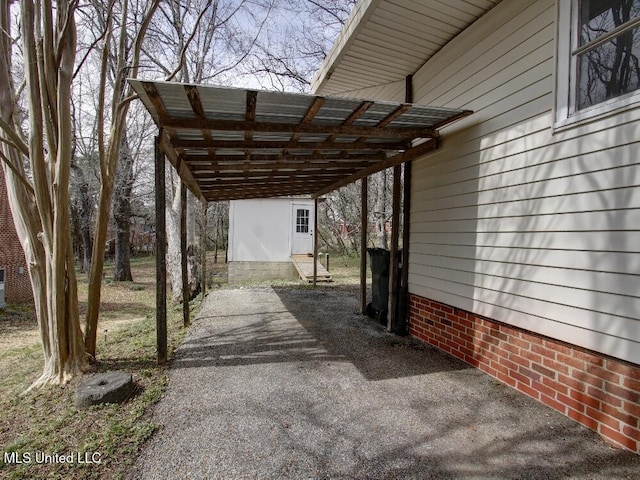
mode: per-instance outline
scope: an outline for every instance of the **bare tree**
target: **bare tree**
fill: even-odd
[[[344,24],[357,0],[302,0],[298,2],[279,0],[273,7],[281,14],[273,16],[279,20],[269,23],[268,27],[256,43],[256,47],[242,67],[244,75],[257,79],[267,88],[281,90],[295,90],[305,92],[309,90],[312,78],[322,61],[327,55],[334,41]]]
[[[129,2],[129,0],[112,0],[106,7],[97,1],[94,5],[97,16],[106,13],[103,45],[101,51],[100,86],[97,119],[97,129],[101,184],[89,281],[88,304],[85,320],[85,350],[95,358],[99,309],[101,294],[101,287],[107,231],[111,213],[112,197],[126,120],[133,92],[126,82],[126,78],[136,78],[140,67],[139,61],[143,42],[149,26],[161,0],[151,0],[147,2]],[[107,81],[110,55],[114,55],[116,65],[111,98],[108,111],[106,100]],[[111,124],[108,139],[105,139],[105,124],[108,113]],[[114,28],[114,17],[119,13],[119,24]]]
[[[31,388],[49,383],[62,384],[83,370],[86,362],[78,311],[76,282],[69,216],[69,189],[72,152],[71,87],[75,57],[76,30],[74,16],[76,2],[62,2],[54,9],[48,0],[35,3],[28,0],[20,1],[23,60],[28,137],[21,132],[23,124],[12,77],[12,44],[9,0],[0,0],[0,125],[1,155],[14,219],[28,263],[44,357],[44,372]],[[27,176],[25,162],[30,169]]]
[[[157,21],[150,27],[149,40],[144,51],[149,63],[162,73],[166,80],[177,80],[187,83],[212,83],[233,84],[239,67],[255,49],[257,41],[271,16],[275,0],[232,0],[225,2],[209,0],[188,0],[184,2],[169,2],[161,6]],[[189,296],[200,287],[197,266],[199,254],[195,241],[195,219],[200,217],[200,206],[192,195],[188,194],[188,247],[186,252],[181,252],[180,237],[181,214],[180,199],[180,178],[172,168],[167,182],[169,198],[167,212],[167,269],[171,283],[173,302],[181,301],[183,290],[181,270],[182,255],[187,255],[189,285],[185,288]]]

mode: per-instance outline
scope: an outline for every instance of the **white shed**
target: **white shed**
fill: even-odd
[[[234,282],[246,280],[279,279],[294,279],[299,276],[292,262],[292,255],[313,255],[314,200],[308,198],[282,197],[278,198],[239,200],[231,201],[229,211],[229,242],[228,259],[229,281]]]

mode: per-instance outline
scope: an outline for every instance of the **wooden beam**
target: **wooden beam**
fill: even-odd
[[[248,122],[253,122],[255,121],[257,101],[257,91],[248,90],[246,93],[246,97],[245,120]],[[252,140],[253,135],[253,131],[245,131],[245,140],[248,141]]]
[[[324,153],[317,151],[313,153],[294,154],[289,152],[276,154],[270,154],[252,153],[248,156],[244,154],[231,154],[219,155],[208,153],[205,155],[193,153],[185,153],[184,160],[188,162],[190,166],[198,164],[207,165],[213,165],[224,162],[235,163],[243,163],[249,166],[263,162],[273,162],[279,164],[283,164],[299,162],[303,163],[334,162],[345,164],[351,162],[384,160],[386,157],[385,153],[377,151],[370,153]]]
[[[257,96],[258,92],[251,90],[247,90],[246,95],[245,120],[248,122],[254,122],[256,117]]]
[[[179,156],[167,135],[162,132],[159,136],[159,146],[176,170],[181,178],[196,197],[202,200],[203,198],[202,193],[198,184],[194,178],[186,163]]]
[[[180,238],[181,260],[182,297],[183,305],[183,324],[186,328],[190,324],[189,311],[189,301],[188,280],[187,257],[187,251],[188,247],[187,242],[187,189],[184,183],[180,182],[180,209],[181,213],[180,222]]]
[[[340,170],[355,170],[373,165],[376,161],[332,161],[328,162],[314,161],[303,161],[301,162],[269,162],[261,163],[245,162],[233,164],[200,165],[196,164],[190,164],[190,169],[193,173],[195,179],[201,178],[202,176],[220,174],[231,172],[249,174],[264,175],[264,171],[281,171],[294,170],[305,174],[310,173]]]
[[[300,195],[308,195],[315,190],[311,187],[299,186],[301,187],[285,187],[274,189],[255,190],[253,189],[241,189],[225,191],[220,191],[212,187],[211,191],[205,193],[206,197],[208,201],[223,201],[237,199],[268,198],[274,197]]]
[[[340,135],[370,137],[398,138],[406,141],[418,138],[437,138],[437,131],[430,128],[402,128],[379,126],[332,125],[311,123],[307,124],[300,124],[265,122],[260,122],[191,118],[169,118],[162,124],[164,128],[170,128],[178,130],[203,130],[241,132],[247,131],[273,133],[286,133]],[[395,113],[403,110],[401,106],[381,122],[384,122]]]
[[[472,114],[474,112],[470,110],[465,110],[454,116],[448,118],[438,123],[434,126],[434,130],[438,130],[443,127],[458,120],[462,118],[464,118]]]
[[[191,105],[193,113],[196,117],[201,119],[205,119],[205,114],[204,110],[199,94],[197,87],[192,85],[185,85],[184,88],[187,96]]]
[[[161,97],[158,92],[154,84],[149,82],[142,82],[142,85],[150,101],[153,105],[156,111],[158,117],[159,123],[160,128],[164,127],[164,125],[170,118],[168,113],[165,107]]]
[[[351,125],[367,111],[375,102],[369,101],[363,101],[349,116],[342,124],[343,126],[347,126]],[[338,135],[334,134],[326,139],[331,142],[335,141]],[[361,137],[359,140],[360,141],[364,140]]]
[[[167,317],[166,296],[167,292],[166,285],[167,281],[166,262],[166,225],[165,170],[165,157],[163,152],[160,147],[161,134],[155,140],[155,203],[156,225],[156,319],[157,341],[157,360],[159,364],[164,364],[167,360]]]
[[[203,188],[212,184],[221,187],[230,186],[249,186],[257,184],[265,186],[286,183],[296,184],[301,183],[325,183],[334,181],[335,179],[344,177],[339,173],[331,173],[313,174],[305,175],[299,172],[279,172],[267,174],[256,174],[251,176],[240,174],[219,175],[200,178],[200,183]]]
[[[312,194],[312,198],[324,195],[338,188],[342,187],[367,176],[390,167],[412,160],[417,157],[433,151],[437,149],[437,139],[432,139],[421,144],[415,147],[412,147],[403,152],[388,158],[369,167],[360,170],[349,177],[340,180]]]
[[[278,196],[291,193],[308,193],[318,188],[323,183],[313,182],[302,182],[290,183],[285,182],[277,184],[263,185],[258,184],[248,185],[232,185],[220,186],[212,183],[207,191],[207,199],[211,199],[211,192],[216,192],[221,195],[238,194],[240,195],[248,193],[254,194],[259,193]]]
[[[322,97],[316,96],[312,102],[300,123],[304,125],[310,123],[317,114],[320,109],[324,104],[326,100]],[[291,139],[294,143],[300,140],[301,134],[300,132],[295,132]]]
[[[220,149],[244,151],[246,149],[256,150],[263,149],[281,149],[293,151],[300,150],[360,150],[364,151],[368,150],[375,154],[387,150],[401,150],[405,149],[407,144],[404,140],[377,142],[358,141],[352,142],[305,142],[277,141],[213,140],[209,141],[201,140],[186,140],[177,138],[172,143],[172,148],[181,148],[186,150],[207,151],[215,151]]]
[[[367,294],[366,276],[367,268],[367,249],[368,217],[368,177],[361,178],[361,224],[360,275],[360,310],[362,315],[366,314]]]
[[[385,132],[388,129],[385,127],[411,109],[412,106],[408,104],[402,104],[380,121],[376,126],[376,128],[385,128]],[[437,135],[434,128],[434,134],[431,138],[435,138]]]

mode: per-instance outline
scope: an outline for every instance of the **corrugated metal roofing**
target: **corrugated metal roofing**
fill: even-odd
[[[132,86],[162,132],[160,145],[191,190],[199,197],[208,201],[307,194],[320,195],[379,170],[408,161],[437,147],[437,129],[472,112],[455,109],[277,92],[258,91],[175,83],[129,80]]]
[[[336,42],[314,78],[311,89],[315,92],[326,95],[346,95],[357,90],[404,80],[406,76],[416,73],[427,60],[453,38],[501,0],[360,0],[353,10]]]

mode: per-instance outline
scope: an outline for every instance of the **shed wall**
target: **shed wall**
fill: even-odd
[[[291,248],[291,201],[288,197],[282,199],[263,199],[231,201],[230,206],[229,261],[248,262],[290,262]]]

